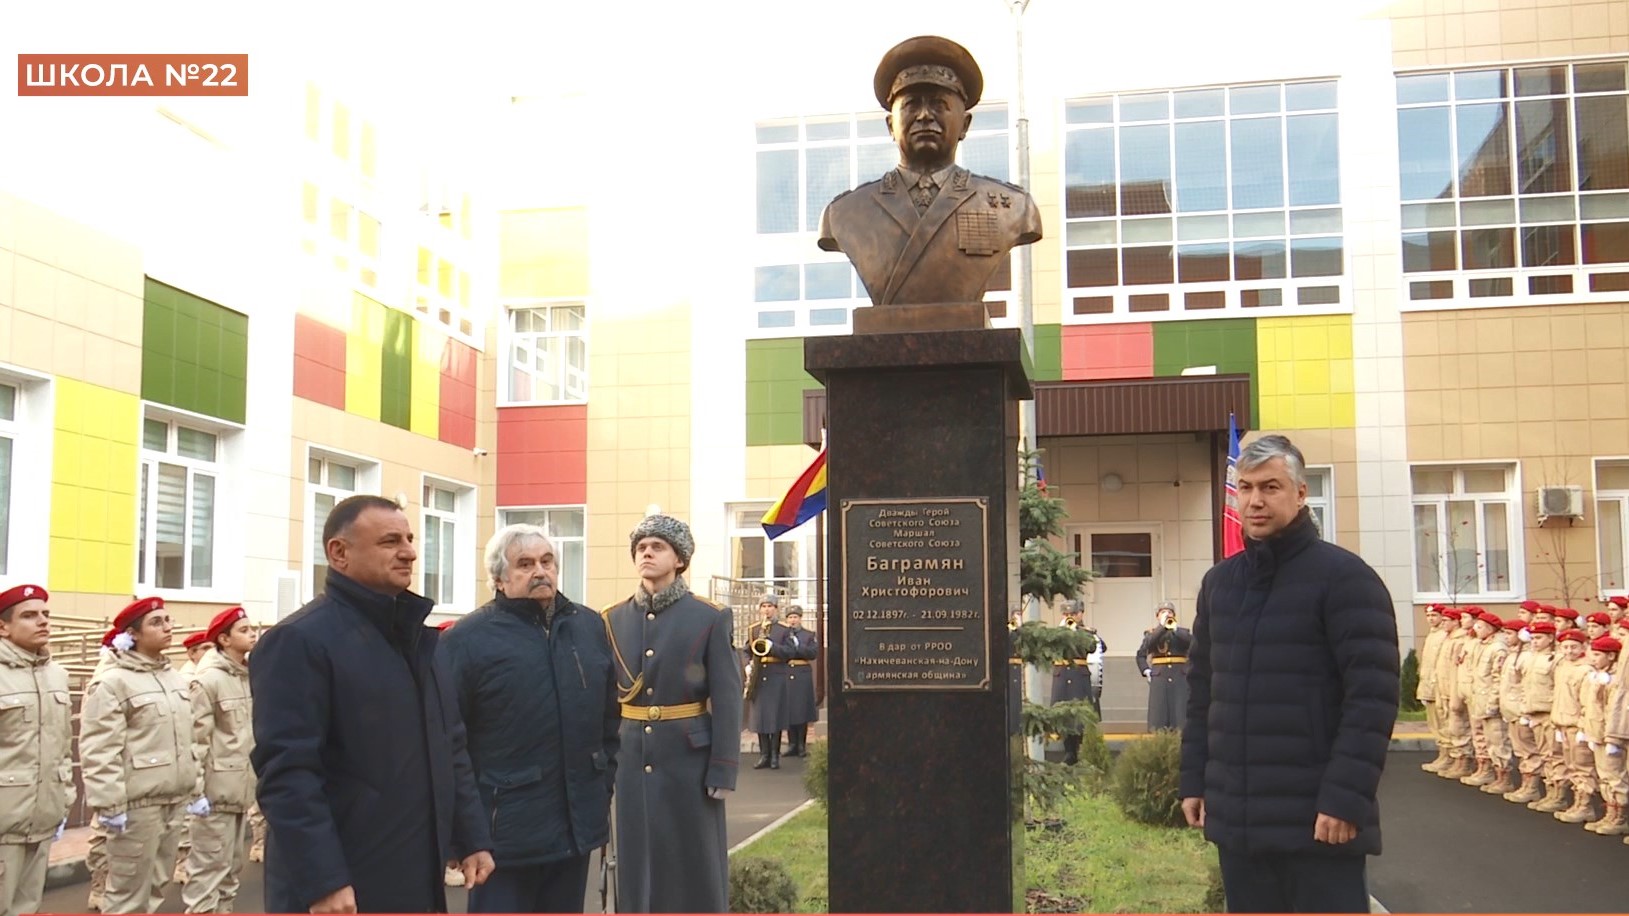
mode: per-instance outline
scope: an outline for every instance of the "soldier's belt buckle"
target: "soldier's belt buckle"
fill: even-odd
[[[662,707],[655,705],[647,707],[647,719],[650,721],[659,721],[662,717]]]

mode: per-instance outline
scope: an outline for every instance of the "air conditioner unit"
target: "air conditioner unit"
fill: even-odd
[[[303,574],[297,571],[283,571],[276,575],[275,621],[280,621],[292,614],[302,606],[301,593]]]
[[[1548,486],[1539,488],[1537,492],[1537,511],[1541,523],[1551,517],[1583,518],[1583,488],[1579,486]]]

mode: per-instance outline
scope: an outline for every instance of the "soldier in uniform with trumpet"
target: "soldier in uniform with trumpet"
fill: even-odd
[[[789,726],[787,695],[788,691],[788,654],[782,644],[788,630],[778,619],[780,599],[770,592],[762,597],[758,606],[763,618],[749,628],[746,649],[748,665],[745,687],[745,699],[751,704],[746,718],[750,728],[757,736],[760,755],[753,769],[780,769],[781,732]]]
[[[1150,684],[1147,725],[1150,732],[1162,729],[1180,729],[1185,719],[1188,696],[1188,655],[1193,639],[1191,630],[1177,626],[1177,612],[1174,603],[1165,601],[1160,603],[1156,611],[1158,625],[1146,631],[1137,655],[1137,667]]]
[[[1051,701],[1053,705],[1070,701],[1087,701],[1097,707],[1098,694],[1096,688],[1100,683],[1100,676],[1094,680],[1092,668],[1093,656],[1098,655],[1095,646],[1101,643],[1099,639],[1094,645],[1094,651],[1087,656],[1055,661]],[[1067,629],[1086,629],[1080,619],[1084,602],[1072,599],[1065,604],[1063,620],[1060,625]],[[1083,738],[1082,733],[1065,733],[1063,737],[1065,755],[1064,763],[1072,765],[1078,762],[1078,754]]]

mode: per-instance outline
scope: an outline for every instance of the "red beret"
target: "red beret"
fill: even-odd
[[[1529,631],[1534,634],[1555,634],[1558,630],[1553,622],[1545,621],[1541,621],[1532,624]]]
[[[1568,629],[1561,632],[1558,636],[1558,641],[1570,641],[1582,643],[1587,642],[1587,636],[1582,630],[1574,629]]]
[[[1471,605],[1463,608],[1464,611],[1474,617],[1479,615],[1484,612],[1485,609],[1480,606]]]
[[[1589,614],[1585,619],[1586,623],[1591,623],[1606,626],[1610,625],[1612,621],[1610,615],[1602,611],[1598,611]]]
[[[102,643],[103,647],[110,647],[115,636],[137,622],[145,615],[150,612],[164,607],[164,599],[157,597],[150,597],[134,601],[128,605],[115,617],[111,628],[103,637]]]
[[[1461,618],[1463,614],[1461,610],[1450,607],[1445,607],[1441,612],[1443,616],[1452,619],[1457,620]]]
[[[1570,620],[1576,620],[1579,616],[1579,612],[1571,608],[1555,608],[1552,613],[1558,617]]]
[[[1534,612],[1538,611],[1541,607],[1539,602],[1532,600],[1522,601],[1519,607],[1523,610]]]
[[[208,631],[200,631],[184,638],[183,643],[183,647],[189,650],[196,646],[208,644],[209,636]]]
[[[453,627],[457,620],[446,620],[437,625],[437,629],[440,631],[444,631]]]
[[[15,606],[26,600],[36,600],[49,601],[48,592],[41,586],[29,584],[22,584],[0,592],[0,612]]]
[[[1605,599],[1610,603],[1621,608],[1629,608],[1629,596],[1618,595]]]
[[[1511,618],[1502,621],[1502,628],[1506,630],[1518,631],[1524,628],[1525,624],[1520,618]]]
[[[1602,636],[1597,638],[1590,643],[1590,649],[1605,653],[1619,653],[1622,649],[1622,642],[1614,637],[1608,636]]]
[[[1495,629],[1499,629],[1503,626],[1503,622],[1498,616],[1484,610],[1477,614],[1477,620],[1488,624]]]
[[[213,643],[216,638],[229,632],[232,626],[239,620],[248,616],[243,607],[239,606],[226,609],[215,616],[211,621],[205,633],[205,638]]]
[[[1539,610],[1548,613],[1555,614],[1558,609],[1556,606],[1547,604],[1539,604]]]

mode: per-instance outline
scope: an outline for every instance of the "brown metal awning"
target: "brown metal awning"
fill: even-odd
[[[1037,438],[1058,437],[1226,431],[1230,411],[1241,431],[1252,428],[1250,377],[1244,374],[1088,381],[1035,382]],[[805,442],[818,449],[826,417],[826,391],[818,389],[804,391],[803,430]]]

